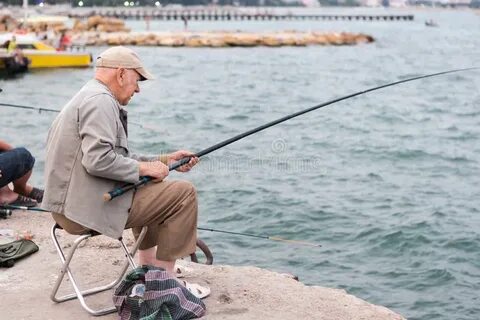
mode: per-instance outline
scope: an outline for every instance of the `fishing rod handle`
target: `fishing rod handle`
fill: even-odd
[[[123,186],[115,188],[115,189],[104,194],[104,197],[103,195],[105,201],[110,201],[115,198],[122,195],[127,192],[133,189],[141,186],[152,180],[153,180],[153,178],[148,176],[142,176],[139,181],[134,184],[127,184]],[[185,157],[180,160],[173,163],[169,165],[169,171],[175,170],[183,165],[187,164],[190,161],[191,157]]]
[[[182,166],[186,164],[190,161],[191,157],[186,157],[179,160],[169,165],[169,171],[175,170]]]
[[[110,201],[115,198],[121,195],[146,183],[151,180],[152,180],[152,178],[148,176],[142,176],[139,181],[133,184],[126,184],[122,186],[116,188],[108,192],[103,195],[104,199],[104,201]]]

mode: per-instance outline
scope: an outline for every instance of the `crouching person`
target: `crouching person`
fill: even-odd
[[[22,147],[16,149],[5,141],[0,140],[0,204],[9,205],[31,207],[37,206],[43,200],[43,190],[31,186],[28,182],[33,170],[35,159],[28,150]],[[13,183],[13,190],[11,190],[7,184]]]

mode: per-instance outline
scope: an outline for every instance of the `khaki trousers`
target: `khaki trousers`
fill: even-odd
[[[157,183],[150,183],[136,190],[133,199],[125,229],[131,228],[136,239],[143,226],[148,226],[148,230],[140,246],[141,251],[156,246],[156,258],[160,260],[171,261],[195,252],[196,248],[196,235],[198,207],[195,188],[190,182],[176,180],[172,181],[167,180]],[[53,218],[63,229],[72,234],[82,234],[88,232],[88,229],[70,220],[61,214],[52,213]]]

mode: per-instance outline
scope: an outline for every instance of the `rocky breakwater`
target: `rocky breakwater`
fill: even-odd
[[[41,17],[30,20],[24,23],[20,21],[9,15],[0,16],[0,33],[5,32],[13,32],[19,34],[32,33],[37,34],[45,32],[50,30],[56,33],[61,32],[67,31],[69,29],[65,24],[64,20],[67,20],[61,17],[55,18],[49,18],[51,19]]]
[[[264,32],[257,33],[247,32],[229,31],[217,32],[139,32],[113,32],[85,31],[83,32],[75,32],[73,37],[74,41],[82,42],[87,45],[93,45],[97,46],[101,45],[156,46],[181,47],[244,47],[265,46],[269,47],[292,46],[327,45],[353,45],[373,42],[374,38],[366,34],[326,32],[304,32],[298,31]]]
[[[77,19],[73,20],[73,26],[71,29],[66,25],[67,17],[41,17],[29,20],[25,23],[21,22],[10,15],[0,15],[0,32],[13,32],[24,31],[21,33],[33,33],[37,34],[48,31],[52,31],[56,33],[61,32],[71,32],[76,33],[88,31],[93,32],[128,32],[131,30],[125,26],[125,22],[121,19],[101,17],[102,16],[93,16],[84,21]]]
[[[73,41],[84,44],[97,46],[110,45],[166,46],[171,47],[243,47],[266,46],[270,47],[289,46],[330,45],[355,45],[361,43],[369,43],[374,41],[373,37],[365,34],[328,32],[311,32],[291,31],[254,33],[250,32],[228,31],[196,32],[131,32],[125,25],[123,20],[98,16],[92,16],[84,22],[76,20],[72,29]]]
[[[75,19],[72,28],[67,27],[63,20],[54,20],[50,21],[43,19],[39,21],[30,21],[25,24],[21,24],[10,16],[1,16],[0,21],[0,32],[13,31],[18,32],[19,26],[23,29],[23,33],[34,33],[40,36],[51,29],[57,35],[61,33],[68,33],[71,37],[74,44],[98,46],[109,45],[188,47],[244,47],[265,46],[269,47],[323,45],[354,45],[362,43],[369,43],[375,41],[372,36],[360,33],[334,32],[309,32],[295,31],[261,32],[222,31],[200,32],[181,31],[177,32],[133,32],[126,26],[124,21],[120,19],[97,16],[93,16],[83,21]]]
[[[95,32],[103,33],[102,32],[106,33],[115,32],[128,32],[131,30],[125,26],[125,22],[123,20],[114,18],[108,18],[100,16],[92,16],[87,19],[86,23],[83,22],[75,18],[74,24],[72,30],[75,34],[76,33],[88,31]]]

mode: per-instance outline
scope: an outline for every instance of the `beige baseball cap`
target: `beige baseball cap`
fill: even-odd
[[[119,68],[132,69],[138,72],[141,77],[141,81],[154,79],[153,75],[145,69],[141,62],[139,57],[136,52],[126,47],[120,46],[116,46],[108,49],[101,53],[97,58],[96,63],[96,67],[111,68]]]

